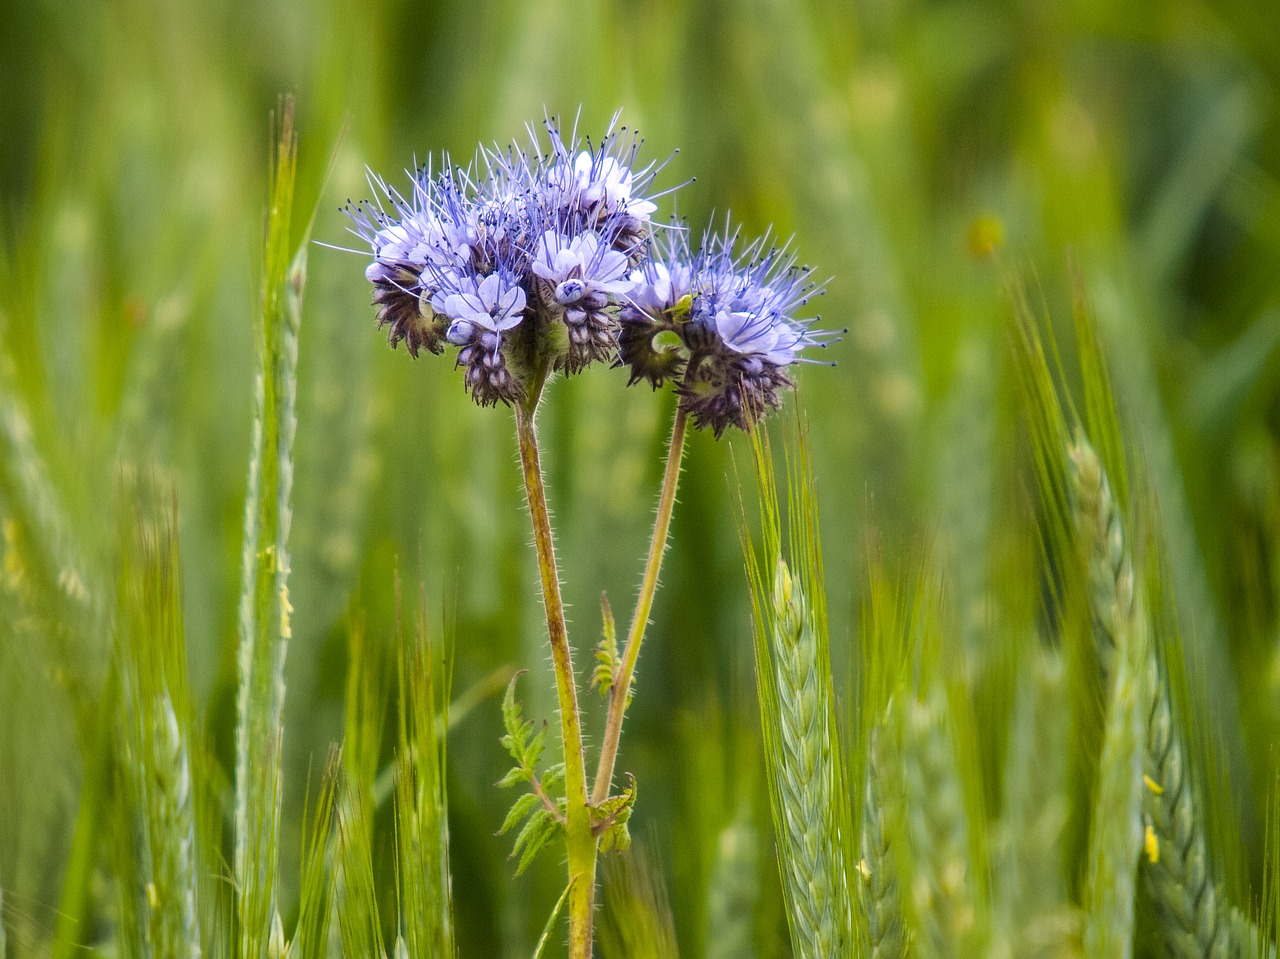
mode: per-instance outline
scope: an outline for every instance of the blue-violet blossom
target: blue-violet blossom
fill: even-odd
[[[374,255],[365,277],[372,283],[379,327],[388,326],[391,346],[404,341],[414,358],[423,349],[439,355],[448,343],[459,348],[457,364],[465,369],[465,386],[480,405],[517,402],[536,390],[553,368],[574,374],[594,362],[615,357],[618,333],[617,310],[626,303],[632,272],[645,261],[653,202],[645,196],[658,169],[653,163],[637,168],[638,137],[612,126],[598,146],[580,142],[575,133],[565,141],[554,121],[546,121],[549,149],[544,152],[535,135],[532,149],[481,149],[471,170],[457,167],[446,157],[438,173],[429,166],[415,173],[407,197],[378,178],[371,180],[386,199],[347,205],[345,210]]]
[[[681,406],[699,428],[711,428],[718,438],[730,424],[747,430],[765,413],[780,406],[782,391],[795,386],[790,371],[805,348],[826,346],[838,333],[815,329],[816,319],[796,316],[821,288],[786,248],[762,239],[740,246],[738,232],[705,233],[699,251],[690,252],[686,229],[678,222],[654,228],[651,186],[660,166],[635,166],[640,139],[613,125],[597,147],[571,133],[567,143],[554,121],[547,120],[548,149],[531,130],[532,148],[481,149],[472,168],[458,168],[446,157],[437,173],[429,166],[414,174],[407,197],[377,178],[371,180],[386,199],[346,206],[355,229],[374,254],[365,276],[372,283],[379,327],[390,326],[390,345],[404,341],[413,357],[455,345],[466,388],[480,405],[509,404],[536,395],[552,369],[574,374],[600,359],[630,368],[630,382],[676,383]]]
[[[817,318],[797,318],[796,314],[821,288],[812,281],[812,269],[798,265],[785,246],[771,245],[768,235],[738,250],[738,233],[705,234],[700,251],[690,254],[684,229],[674,224],[657,232],[651,240],[651,256],[634,270],[627,305],[620,311],[619,364],[630,366],[632,384],[645,379],[655,387],[679,376],[680,403],[699,428],[711,428],[718,438],[730,424],[748,430],[764,413],[781,405],[780,390],[795,387],[787,368],[803,360],[799,351],[831,342],[839,333],[814,329]],[[660,334],[671,334],[678,344],[658,345]]]

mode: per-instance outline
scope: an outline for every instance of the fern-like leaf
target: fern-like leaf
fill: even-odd
[[[496,784],[501,789],[525,783],[529,791],[516,798],[497,834],[506,834],[521,822],[525,823],[514,842],[512,857],[519,857],[516,875],[522,874],[540,851],[563,830],[566,819],[566,801],[553,795],[564,786],[564,764],[550,767],[540,778],[538,768],[548,733],[548,726],[545,721],[539,726],[524,717],[522,704],[516,698],[514,689],[521,673],[517,673],[510,681],[502,705],[502,714],[506,732],[500,741],[516,763]]]
[[[618,651],[616,625],[606,594],[601,593],[602,622],[602,638],[595,649],[595,657],[597,664],[592,677],[591,686],[598,691],[602,698],[607,698],[612,689],[621,664]]]

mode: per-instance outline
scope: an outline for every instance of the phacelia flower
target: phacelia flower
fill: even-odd
[[[574,132],[565,140],[555,122],[547,120],[548,150],[533,136],[533,149],[481,149],[471,169],[456,168],[446,157],[437,173],[429,166],[412,175],[411,189],[406,196],[376,177],[370,181],[383,198],[346,206],[354,231],[374,254],[365,276],[372,283],[379,327],[389,326],[392,347],[404,340],[415,359],[421,349],[441,354],[448,343],[459,348],[457,364],[465,369],[465,386],[481,405],[517,402],[539,387],[552,368],[575,374],[597,360],[613,360],[617,350],[619,309],[625,304],[630,272],[644,262],[654,204],[647,194],[658,169],[654,164],[636,167],[639,138],[613,125],[598,146],[581,142]]]
[[[771,245],[767,236],[738,250],[738,234],[705,234],[700,251],[690,256],[683,229],[674,225],[652,240],[652,257],[633,273],[627,306],[620,312],[619,363],[630,366],[632,383],[645,379],[655,386],[680,376],[680,403],[699,428],[711,428],[718,438],[730,424],[747,430],[765,413],[780,406],[782,390],[795,387],[788,368],[804,359],[799,353],[807,347],[822,347],[840,334],[814,329],[817,318],[796,317],[819,290],[808,267],[799,266],[785,246]],[[661,346],[663,334],[678,342]]]
[[[630,266],[630,259],[593,231],[588,230],[566,241],[567,233],[547,230],[542,237],[531,269],[543,281],[539,288],[548,311],[561,316],[570,338],[564,364],[567,372],[574,373],[597,360],[611,359],[616,349],[617,322],[607,309],[632,286],[627,276]]]
[[[627,297],[627,303],[620,312],[619,353],[618,364],[630,367],[630,386],[644,379],[655,389],[680,376],[685,367],[686,355],[674,342],[659,344],[658,340],[666,333],[666,339],[681,341],[692,300],[692,269],[685,229],[672,225],[652,235],[650,257],[631,274],[632,285]]]

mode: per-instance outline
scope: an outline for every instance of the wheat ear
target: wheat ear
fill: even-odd
[[[772,752],[779,803],[775,804],[782,848],[781,865],[789,902],[793,942],[799,957],[821,959],[848,955],[853,946],[848,931],[851,927],[850,900],[837,812],[840,792],[831,724],[832,705],[830,687],[819,679],[830,674],[819,662],[819,646],[815,618],[799,583],[793,579],[784,561],[778,560],[773,593],[774,621],[772,659],[778,711],[777,737]]]
[[[1078,435],[1068,451],[1071,468],[1072,512],[1077,535],[1082,545],[1088,582],[1089,602],[1095,637],[1105,676],[1111,673],[1117,645],[1133,627],[1135,594],[1133,565],[1126,545],[1122,517],[1107,474],[1096,453],[1082,435]]]
[[[152,910],[153,940],[161,955],[176,958],[182,956],[198,959],[202,954],[197,905],[195,854],[195,835],[190,764],[187,750],[173,705],[166,695],[157,698],[153,719],[153,779],[148,788],[154,790],[153,808],[157,814],[151,822],[154,886],[174,902],[169,908]]]
[[[1073,520],[1088,579],[1088,599],[1102,666],[1109,685],[1097,788],[1090,831],[1085,899],[1086,908],[1085,953],[1100,959],[1126,959],[1132,954],[1137,864],[1143,841],[1142,816],[1142,774],[1146,723],[1154,684],[1147,618],[1134,581],[1133,566],[1127,550],[1120,511],[1101,461],[1088,441],[1079,433],[1068,450]]]
[[[891,755],[886,738],[888,730],[881,726],[873,726],[868,737],[867,762],[865,767],[860,841],[862,858],[858,868],[861,875],[861,898],[866,924],[870,959],[903,959],[906,954],[906,938],[897,868],[889,838],[888,811],[894,806],[893,799],[896,792],[892,778],[896,757]]]
[[[974,932],[976,919],[970,864],[969,828],[962,775],[956,759],[955,742],[948,724],[946,693],[940,684],[931,685],[923,700],[907,696],[904,703],[903,769],[908,832],[910,836],[913,870],[911,893],[918,936],[913,942],[913,953],[923,958],[967,955],[966,942]]]
[[[1157,915],[1167,955],[1172,959],[1215,958],[1245,955],[1250,932],[1247,920],[1229,904],[1216,884],[1182,738],[1176,726],[1168,691],[1162,684],[1154,699],[1147,731],[1143,804],[1144,816],[1148,829],[1141,871]]]
[[[1082,917],[1068,896],[1063,834],[1069,815],[1068,762],[1070,735],[1065,669],[1059,649],[1039,649],[1019,685],[1005,763],[998,869],[1001,925],[994,955],[1034,959],[1079,955]]]

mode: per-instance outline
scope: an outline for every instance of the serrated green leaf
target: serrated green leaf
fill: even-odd
[[[495,784],[499,788],[508,788],[521,782],[529,782],[531,777],[529,771],[522,767],[516,766],[509,771]]]
[[[512,676],[503,699],[502,708],[503,722],[509,736],[513,741],[519,738],[521,729],[524,725],[522,704],[515,697],[516,683],[524,671],[519,671]],[[505,746],[507,737],[504,737]]]
[[[516,872],[517,877],[522,874],[541,850],[562,831],[562,824],[544,808],[532,817],[516,841],[514,854],[523,846]]]
[[[601,593],[602,624],[603,635],[595,650],[596,667],[594,671],[591,684],[592,688],[597,689],[602,698],[607,697],[613,686],[614,680],[620,666],[617,645],[616,625],[606,593]]]
[[[526,745],[521,760],[528,769],[535,770],[542,754],[549,731],[549,725],[544,721],[538,731]]]
[[[538,830],[542,828],[546,820],[552,819],[550,812],[544,807],[536,807],[514,841],[511,856],[514,857],[521,854],[527,844]]]
[[[544,793],[550,795],[555,793],[563,786],[565,777],[565,769],[563,763],[560,763],[547,769],[541,778],[541,782]]]
[[[530,792],[521,796],[514,802],[497,834],[502,835],[506,833],[525,817],[540,802],[540,798],[534,793]]]

